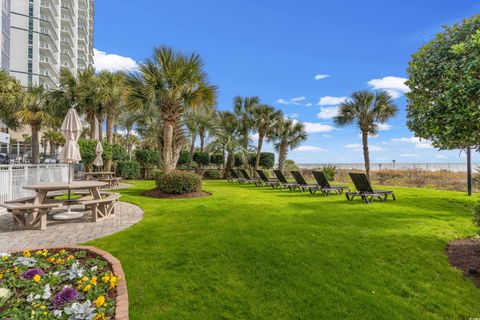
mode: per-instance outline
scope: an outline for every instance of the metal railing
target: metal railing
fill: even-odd
[[[16,164],[14,165],[0,165],[0,203],[10,200],[33,195],[34,192],[23,188],[23,186],[40,183],[45,183],[64,182],[68,181],[69,168],[68,164],[41,164],[37,165],[27,164]],[[3,213],[3,209],[0,207],[0,213]]]
[[[371,163],[371,170],[409,170],[413,169],[415,170],[438,171],[444,170],[448,171],[457,172],[466,172],[467,168],[466,163],[400,163],[398,162],[394,163],[391,162],[387,163]],[[328,166],[334,166],[338,169],[357,170],[364,170],[365,168],[364,163],[302,163],[297,165],[301,168],[308,169],[322,168]],[[478,163],[474,163],[471,167],[475,168],[480,165]]]

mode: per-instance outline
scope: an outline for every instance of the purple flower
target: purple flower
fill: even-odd
[[[22,274],[22,277],[26,279],[30,279],[31,280],[36,275],[43,276],[45,274],[44,271],[38,268],[33,268],[35,269],[30,269],[26,271]]]
[[[56,294],[53,300],[53,305],[57,307],[68,303],[78,298],[79,295],[77,291],[73,288],[66,287]]]

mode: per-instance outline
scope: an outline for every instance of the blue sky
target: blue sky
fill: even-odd
[[[150,55],[154,46],[167,45],[180,50],[198,52],[204,58],[211,81],[220,87],[219,109],[229,110],[234,95],[249,96],[258,95],[264,103],[275,105],[287,115],[306,123],[310,139],[288,157],[300,163],[363,162],[359,132],[356,127],[335,128],[331,119],[340,100],[358,89],[387,89],[394,95],[400,110],[398,116],[383,127],[378,136],[370,139],[372,162],[389,162],[394,159],[398,162],[464,162],[463,156],[459,156],[459,151],[437,151],[426,141],[419,141],[405,126],[405,99],[403,94],[407,89],[403,84],[410,56],[446,24],[452,24],[479,12],[480,5],[472,0],[334,1],[229,1],[219,0],[191,1],[171,1],[145,0],[131,1],[97,0],[96,5],[95,30],[96,66],[100,69],[130,69]]]

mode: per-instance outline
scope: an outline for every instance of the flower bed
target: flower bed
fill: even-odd
[[[117,260],[110,255],[94,248],[88,247],[73,247],[75,248],[30,250],[10,254],[6,253],[0,254],[0,319],[84,319],[93,320],[116,319],[128,319],[128,299],[121,269]],[[127,301],[118,300],[120,296]],[[117,308],[121,308],[120,317]]]

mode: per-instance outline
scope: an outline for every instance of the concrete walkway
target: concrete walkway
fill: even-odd
[[[119,201],[116,205],[114,216],[95,223],[90,221],[88,212],[84,218],[68,221],[56,221],[49,217],[47,224],[47,229],[43,231],[37,230],[19,230],[13,227],[12,222],[12,218],[10,214],[4,214],[0,215],[0,252],[4,252],[18,249],[33,248],[44,246],[60,246],[70,244],[80,244],[90,240],[99,238],[116,233],[137,223],[143,218],[143,210],[137,206]]]

